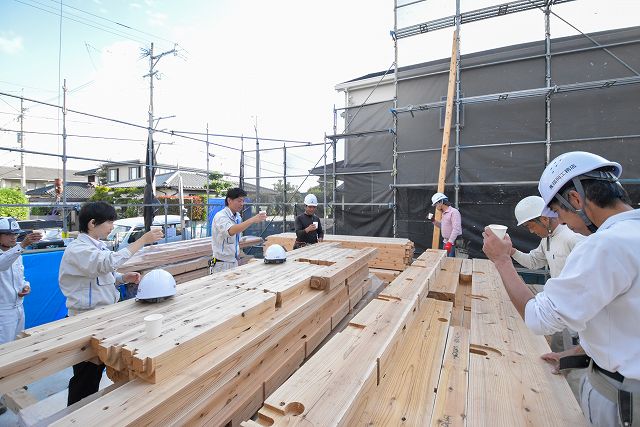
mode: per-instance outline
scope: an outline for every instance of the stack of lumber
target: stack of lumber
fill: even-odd
[[[378,251],[376,256],[371,262],[369,267],[375,269],[392,270],[391,274],[398,271],[403,271],[407,266],[411,264],[414,252],[414,245],[412,241],[404,238],[393,238],[345,235],[324,235],[324,242],[339,242],[345,247],[356,249],[367,248],[376,248]],[[273,235],[267,237],[265,244],[265,249],[272,244],[278,244],[284,247],[288,251],[292,250],[296,239],[295,233],[281,233]]]
[[[147,246],[133,256],[117,270],[122,273],[137,271],[143,274],[154,268],[163,268],[173,275],[177,283],[181,283],[198,278],[203,277],[208,274],[208,263],[212,253],[210,237],[190,240]],[[262,238],[254,236],[245,236],[240,241],[240,249],[258,245],[262,243]]]
[[[371,303],[358,313],[344,331],[336,335],[267,399],[254,420],[244,421],[244,427],[316,425],[328,426],[375,425],[430,426],[587,426],[565,378],[553,375],[539,356],[549,350],[543,337],[531,335],[510,302],[493,264],[488,261],[446,259],[443,251],[430,250],[424,253],[402,273]],[[462,306],[462,318],[470,313],[470,329],[455,323],[453,313],[458,305]],[[471,312],[464,312],[465,303],[471,304]]]
[[[115,383],[107,390],[88,398],[48,419],[46,424],[59,425],[236,425],[259,409],[265,398],[288,378],[368,290],[368,263],[375,255],[375,249],[348,249],[336,244],[319,244],[289,254],[285,264],[254,263],[184,283],[174,298],[155,304],[145,304],[129,300],[28,330],[25,338],[0,346],[0,393],[4,393],[77,363],[97,357],[107,365],[107,373]],[[153,339],[146,338],[142,318],[153,313],[164,314],[161,337]]]

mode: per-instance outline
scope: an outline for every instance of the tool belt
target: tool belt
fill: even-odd
[[[234,263],[231,261],[226,261],[218,259],[215,257],[211,257],[208,262],[209,272],[209,274],[213,274],[213,270],[216,264],[219,263]]]
[[[299,241],[296,240],[293,247],[294,250],[299,248],[307,246],[310,243]]]
[[[622,426],[629,427],[633,425],[633,414],[634,402],[636,407],[640,398],[640,381],[626,378],[618,372],[611,372],[604,369],[599,366],[587,355],[577,355],[573,356],[564,357],[559,360],[560,364],[560,370],[566,369],[583,368],[589,368],[587,375],[589,381],[593,388],[610,401],[617,404],[619,420]]]

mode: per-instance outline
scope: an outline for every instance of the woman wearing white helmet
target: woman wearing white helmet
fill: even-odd
[[[580,391],[580,403],[585,415],[594,426],[637,426],[640,418],[640,346],[638,327],[640,321],[640,211],[632,208],[626,192],[618,181],[622,168],[619,164],[588,152],[571,152],[559,156],[546,167],[539,182],[539,191],[546,204],[573,230],[589,236],[571,252],[560,275],[548,281],[544,291],[534,296],[518,276],[509,258],[510,242],[497,238],[489,229],[485,229],[483,250],[496,265],[509,296],[531,330],[538,334],[549,334],[567,327],[579,332],[581,345],[591,361]]]
[[[324,235],[324,233],[320,219],[315,213],[318,205],[317,197],[313,194],[307,194],[304,199],[305,211],[296,217],[295,224],[296,240],[293,249],[296,249],[311,244],[322,242]]]

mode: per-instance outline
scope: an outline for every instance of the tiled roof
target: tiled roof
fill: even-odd
[[[68,201],[82,201],[87,200],[95,194],[95,188],[92,184],[84,182],[67,182],[66,189],[66,196]],[[27,191],[25,195],[35,198],[47,198],[54,199],[56,198],[54,184]]]

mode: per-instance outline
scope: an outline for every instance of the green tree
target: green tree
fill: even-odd
[[[211,196],[218,197],[225,195],[227,190],[233,187],[233,184],[223,179],[223,174],[219,172],[215,171],[210,173],[209,172],[208,181],[204,188],[209,188]]]
[[[142,208],[138,206],[132,206],[130,205],[142,203],[143,188],[112,188],[105,186],[96,186],[95,194],[89,199],[92,201],[104,201],[113,205],[123,205],[125,206],[116,209],[119,213],[119,217],[124,218],[140,216],[142,211]]]
[[[2,188],[0,191],[0,205],[11,204],[27,204],[29,199],[17,188]],[[29,207],[10,207],[0,206],[0,216],[9,216],[18,219],[28,219]]]
[[[276,193],[274,197],[274,201],[277,205],[269,207],[268,212],[269,215],[282,215],[282,207],[283,201],[289,207],[293,204],[298,203],[302,203],[303,197],[304,199],[304,194],[300,194],[297,190],[297,187],[287,182],[286,189],[287,195],[285,201],[283,193],[284,188],[284,184],[283,180],[279,179],[276,183],[273,184],[273,188]],[[291,210],[290,208],[288,214],[291,214]]]

